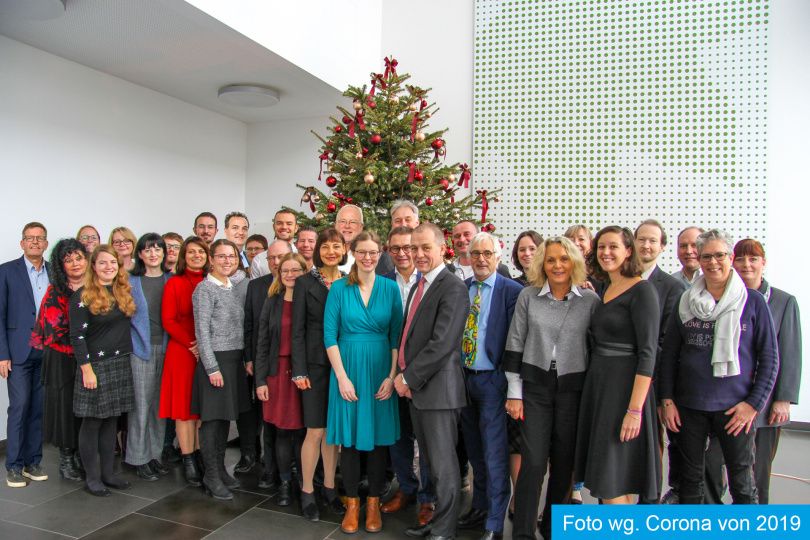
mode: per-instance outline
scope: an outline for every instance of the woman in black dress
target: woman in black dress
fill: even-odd
[[[113,469],[118,416],[134,408],[133,382],[129,356],[132,351],[130,331],[130,319],[136,311],[127,272],[117,251],[111,245],[99,245],[93,252],[83,286],[72,295],[69,308],[70,338],[79,368],[75,381],[73,411],[82,421],[79,436],[79,448],[86,473],[86,490],[94,496],[109,496],[110,492],[105,487],[128,490],[132,484],[114,476]]]
[[[41,378],[44,390],[42,429],[43,440],[51,442],[60,451],[60,475],[65,479],[77,481],[82,479],[76,459],[80,421],[73,413],[74,383],[77,366],[70,340],[69,307],[71,294],[82,286],[87,266],[86,247],[77,239],[63,239],[58,242],[51,253],[50,264],[50,285],[43,299],[38,318],[32,333],[31,346],[44,350]]]
[[[335,492],[334,479],[339,447],[326,444],[326,429],[331,365],[327,356],[323,334],[326,299],[332,283],[345,276],[337,267],[347,262],[346,251],[342,235],[336,229],[328,228],[321,232],[317,238],[313,258],[314,265],[310,272],[296,279],[293,297],[292,330],[292,357],[293,379],[302,391],[304,422],[307,432],[302,449],[302,464],[303,482],[301,498],[303,516],[312,521],[319,521],[319,514],[314,495],[313,479],[319,456],[323,458],[324,476],[324,498],[336,514],[345,515],[345,508]]]
[[[641,494],[650,499],[657,499],[661,485],[660,457],[657,440],[656,408],[649,390],[655,364],[660,316],[656,290],[652,284],[641,279],[641,265],[634,247],[633,235],[628,229],[610,225],[598,232],[587,260],[593,276],[599,281],[609,284],[591,319],[590,330],[594,344],[584,386],[577,435],[575,481],[583,481],[593,496],[602,499],[605,504],[632,504],[632,494]]]

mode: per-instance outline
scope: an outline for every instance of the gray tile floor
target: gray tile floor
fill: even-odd
[[[45,482],[35,482],[24,488],[9,488],[4,482],[0,483],[0,538],[13,540],[72,538],[97,539],[156,540],[236,539],[259,538],[309,540],[344,540],[348,538],[339,529],[340,520],[322,507],[322,521],[312,524],[301,517],[297,504],[284,508],[277,506],[275,490],[260,490],[256,486],[261,470],[257,466],[249,475],[239,475],[244,487],[235,492],[234,500],[227,502],[214,501],[201,490],[186,485],[179,467],[173,465],[171,474],[151,483],[141,482],[130,469],[119,470],[120,474],[133,483],[133,489],[102,499],[92,497],[83,491],[83,483],[65,481],[58,476],[58,454],[52,446],[45,449],[43,465],[51,478]],[[789,478],[810,479],[810,460],[805,459],[810,443],[810,432],[784,431],[774,466],[771,493],[772,504],[810,504],[810,482]],[[403,531],[415,523],[418,508],[414,505],[398,514],[385,515],[383,532],[371,535],[361,531],[353,538],[382,540],[407,538]],[[225,461],[232,468],[240,456],[237,449],[229,449]],[[473,540],[480,537],[481,531],[466,531],[457,538],[464,540]],[[470,505],[470,494],[465,494],[462,511]],[[511,534],[511,525],[507,519],[505,530],[507,539]],[[586,491],[584,497],[586,504],[595,504]]]

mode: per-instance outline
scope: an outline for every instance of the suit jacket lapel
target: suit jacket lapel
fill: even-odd
[[[32,305],[35,305],[35,301],[33,291],[31,285],[30,279],[28,273],[28,269],[23,256],[18,261],[17,267],[21,278],[23,287],[26,291]]]
[[[428,289],[424,294],[415,312],[410,326],[408,330],[408,334],[404,339],[408,339],[412,333],[416,322],[427,300],[436,294],[438,294],[437,290],[440,283],[449,273],[446,267],[437,276],[433,283],[431,283]],[[415,295],[415,289],[412,290],[409,300],[409,309],[414,293]],[[407,321],[407,314],[404,320]]]

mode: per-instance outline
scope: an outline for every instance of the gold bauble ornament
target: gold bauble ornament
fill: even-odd
[[[324,220],[325,219],[325,215],[324,214],[319,212],[319,213],[316,214],[315,217],[316,222],[320,222]]]
[[[424,112],[423,110],[423,114],[426,118],[430,118],[431,116],[431,112],[429,110],[425,110]]]
[[[309,194],[305,192],[301,198],[301,200],[303,203],[310,202],[311,198]]]
[[[350,174],[354,174],[352,173],[356,172],[356,169],[352,168],[349,171]]]
[[[314,203],[318,203],[320,200],[320,196],[316,193],[311,196],[311,201]]]
[[[372,184],[373,183],[375,179],[373,175],[370,173],[369,173],[365,175],[364,178],[365,183],[370,184]]]
[[[456,179],[455,175],[452,173],[451,173],[447,175],[447,178],[449,182],[454,182]]]
[[[363,107],[362,103],[359,101],[354,101],[353,105],[353,109],[356,111],[360,111]]]
[[[461,217],[459,213],[458,212],[454,212],[452,216],[454,220],[455,221],[459,221]]]
[[[359,152],[355,154],[355,158],[358,159],[362,159],[363,157],[363,156],[362,152]]]
[[[419,106],[418,104],[414,102],[409,105],[409,110],[414,112],[418,110]]]
[[[425,135],[423,132],[419,131],[415,134],[415,140],[418,142],[423,142],[425,139]]]
[[[399,97],[395,95],[389,98],[389,100],[391,103],[398,104],[399,102]]]
[[[493,197],[493,202],[498,203],[502,202],[501,201],[501,197],[498,195],[497,195]]]

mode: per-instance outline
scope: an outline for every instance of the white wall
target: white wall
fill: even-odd
[[[807,142],[810,138],[810,104],[807,99],[810,94],[810,64],[806,59],[810,49],[810,34],[806,31],[810,19],[810,3],[803,0],[781,0],[770,5],[770,10],[769,105],[768,233],[766,278],[775,286],[795,295],[803,312],[804,356],[804,374],[799,406],[792,409],[792,419],[810,423],[810,291],[805,282],[804,276],[810,264],[810,253],[806,246],[807,228],[803,219],[807,214],[807,203],[810,192],[810,175],[807,164]]]
[[[114,226],[126,225],[139,235],[152,230],[162,232],[173,230],[185,236],[191,232],[194,216],[206,209],[220,216],[231,210],[243,210],[245,205],[245,160],[247,145],[247,125],[146,89],[0,36],[0,194],[0,262],[21,256],[19,243],[22,226],[29,221],[42,221],[48,228],[52,247],[60,237],[73,236],[81,225],[91,221],[105,237]],[[0,412],[7,407],[7,385],[0,383]],[[5,439],[5,422],[0,421],[0,439]]]

